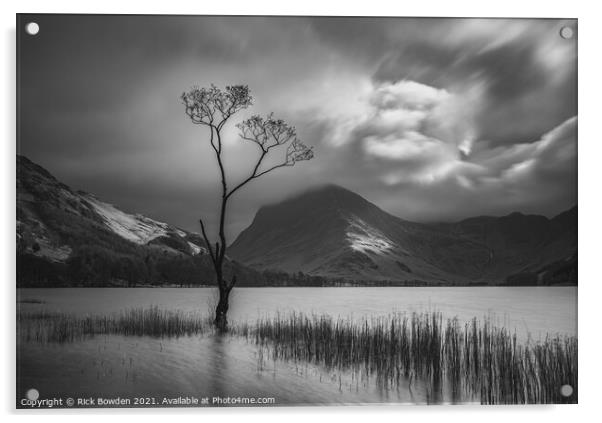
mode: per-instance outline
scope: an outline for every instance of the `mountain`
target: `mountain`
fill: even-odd
[[[552,219],[544,217],[517,213],[502,217],[477,217],[454,223],[425,224],[407,221],[387,213],[357,194],[338,186],[328,185],[307,192],[279,203],[260,208],[250,226],[242,232],[231,246],[229,252],[234,259],[256,269],[273,269],[360,281],[386,281],[433,284],[504,283],[522,283],[526,279],[531,283],[546,282],[554,263],[570,262],[575,257],[574,266],[576,270],[576,207]]]
[[[75,192],[52,176],[48,171],[23,156],[17,156],[17,214],[18,242],[21,250],[58,262],[67,260],[72,252],[72,247],[66,241],[76,235],[89,239],[96,236],[101,232],[106,235],[112,234],[138,245],[154,245],[165,251],[178,252],[189,255],[199,254],[203,249],[201,239],[198,234],[193,234],[138,214],[129,214],[108,203],[102,201],[93,195],[81,191]],[[78,230],[77,225],[83,227],[82,231]]]
[[[213,270],[202,239],[199,235],[138,214],[130,214],[88,193],[73,190],[59,181],[46,170],[23,156],[17,156],[17,250],[18,282],[19,286],[70,286],[75,285],[94,286],[115,285],[209,284],[213,283]],[[243,283],[257,281],[257,273],[234,263],[227,263],[228,270],[236,271]]]
[[[503,278],[511,278],[523,274],[532,274],[535,282],[540,274],[545,277],[545,268],[558,261],[566,261],[570,262],[575,258],[574,267],[576,273],[577,227],[577,208],[574,207],[551,219],[538,215],[526,215],[517,212],[501,217],[480,217],[467,219],[451,225],[446,225],[443,229],[456,236],[470,239],[485,246],[491,253],[491,260],[482,270],[481,278],[488,280],[499,280]]]
[[[500,284],[542,284],[576,282],[577,256],[577,209],[573,208],[553,218],[515,213],[502,217],[476,217],[453,223],[425,224],[407,221],[387,213],[355,193],[334,184],[311,190],[277,204],[261,207],[253,222],[230,246],[225,270],[227,278],[235,272],[239,286],[309,285],[316,286],[351,283],[368,284],[427,284],[448,285],[477,283]],[[213,284],[214,273],[200,235],[142,215],[129,213],[88,193],[71,189],[43,168],[23,156],[17,156],[17,281],[19,286],[123,286],[180,284],[187,285]]]

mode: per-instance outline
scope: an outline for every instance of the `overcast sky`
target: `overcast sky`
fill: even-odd
[[[577,105],[576,100],[577,42],[558,36],[563,25],[576,29],[576,21],[556,20],[400,19],[200,17],[47,16],[22,16],[22,22],[37,21],[40,25],[39,35],[20,37],[20,151],[75,189],[86,190],[119,207],[198,232],[198,216],[215,223],[218,189],[217,170],[205,127],[194,125],[187,118],[178,96],[192,86],[248,84],[255,100],[253,107],[245,111],[226,128],[226,160],[232,184],[250,171],[250,158],[257,154],[253,145],[241,141],[233,124],[252,114],[273,113],[296,126],[300,138],[315,149],[316,159],[268,175],[241,190],[231,206],[229,232],[232,237],[249,224],[258,208],[314,185],[335,183],[351,189],[394,215],[416,221],[449,221],[482,214],[501,215],[514,211],[553,215],[576,204]]]

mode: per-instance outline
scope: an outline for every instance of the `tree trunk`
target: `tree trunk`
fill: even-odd
[[[228,328],[227,319],[227,314],[229,306],[229,296],[230,290],[219,286],[219,300],[216,309],[214,324],[219,332],[227,332]]]

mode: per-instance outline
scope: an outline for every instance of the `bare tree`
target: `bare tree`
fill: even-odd
[[[212,85],[208,88],[193,87],[189,92],[183,93],[181,97],[186,113],[193,123],[206,126],[210,132],[210,144],[215,154],[220,173],[221,185],[221,200],[219,216],[218,239],[214,243],[209,239],[203,219],[200,219],[201,230],[215,271],[216,281],[219,291],[219,296],[214,323],[220,331],[227,331],[227,314],[229,306],[229,295],[236,282],[236,274],[229,280],[225,280],[223,270],[227,244],[225,229],[228,202],[236,192],[252,181],[279,168],[294,166],[297,162],[311,159],[315,156],[312,148],[308,147],[298,139],[295,128],[270,114],[266,117],[253,116],[236,125],[239,130],[241,139],[252,142],[259,148],[259,154],[253,165],[249,176],[229,188],[224,162],[222,130],[231,117],[239,111],[252,105],[253,100],[247,85],[227,86],[224,91]],[[283,161],[268,167],[262,166],[266,157],[276,148],[287,145]]]

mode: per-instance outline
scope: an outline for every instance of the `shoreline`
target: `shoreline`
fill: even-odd
[[[235,286],[235,289],[246,288],[252,289],[259,288],[441,288],[492,287],[506,287],[510,288],[525,287],[578,287],[578,284],[572,284],[568,283],[564,284],[540,285],[536,284],[523,285],[493,284],[482,283],[462,284],[407,284],[377,284],[372,285],[368,284],[348,284],[326,285],[317,286],[315,285],[271,285],[251,286],[247,285]],[[132,289],[143,288],[147,289],[154,288],[194,289],[199,288],[203,289],[208,288],[216,288],[216,285],[200,285],[190,286],[174,284],[167,284],[165,285],[137,285],[133,286],[117,285],[92,285],[44,286],[29,285],[25,286],[17,286],[16,289],[70,289],[79,288],[86,289],[90,288],[94,289],[101,288]]]

